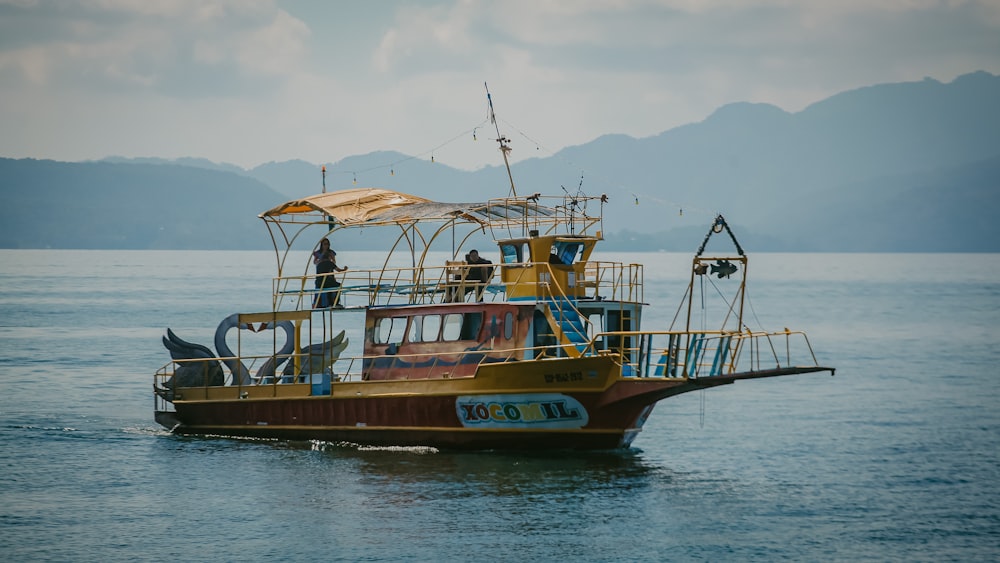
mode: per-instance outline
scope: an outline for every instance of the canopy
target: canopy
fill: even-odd
[[[284,203],[261,214],[260,218],[294,214],[305,214],[318,212],[336,219],[343,224],[360,223],[367,222],[387,211],[400,207],[412,205],[416,203],[425,203],[429,200],[400,192],[376,188],[360,188],[319,194]]]
[[[557,209],[537,204],[537,200],[525,199],[501,199],[475,203],[447,203],[435,202],[405,193],[378,188],[359,188],[319,194],[284,203],[261,214],[261,218],[275,218],[285,215],[317,213],[334,219],[344,225],[378,224],[461,219],[486,225],[554,218],[558,214]]]

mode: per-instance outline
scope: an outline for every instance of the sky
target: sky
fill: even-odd
[[[935,79],[945,83],[977,69],[1000,75],[1000,0],[409,0],[76,0],[0,0],[0,157],[84,161],[112,156],[169,158],[194,157],[245,167],[296,159],[331,164],[349,156],[387,149],[468,170],[502,163],[496,144],[497,132],[510,139],[512,161],[546,156],[610,133],[646,137],[704,119],[727,102],[764,102],[793,113],[836,93],[874,84]],[[486,86],[492,98],[497,124],[490,122]]]

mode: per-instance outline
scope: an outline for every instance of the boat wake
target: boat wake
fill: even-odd
[[[329,442],[318,440],[310,441],[313,451],[328,451],[338,449],[349,449],[361,452],[373,452],[377,451],[386,452],[396,452],[422,454],[434,454],[439,453],[440,449],[428,446],[378,446],[366,445],[349,442]]]

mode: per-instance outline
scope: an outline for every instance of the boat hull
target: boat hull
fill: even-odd
[[[594,357],[554,361],[482,366],[475,377],[453,379],[333,383],[327,395],[311,394],[317,389],[307,384],[278,385],[253,388],[179,389],[172,410],[157,411],[156,420],[174,433],[248,437],[287,440],[317,440],[381,446],[426,446],[451,449],[610,449],[628,447],[640,431],[655,402],[691,386],[687,379],[641,379],[619,377],[617,366],[606,358]]]
[[[471,377],[405,380],[289,383],[262,385],[179,388],[163,408],[155,412],[156,421],[174,433],[288,440],[315,440],[377,446],[425,446],[448,449],[614,449],[628,447],[641,430],[656,403],[671,396],[732,383],[736,381],[834,370],[817,366],[779,368],[697,378],[623,377],[620,366],[606,355],[481,365]]]
[[[457,428],[410,427],[364,427],[309,425],[288,426],[208,425],[182,423],[175,412],[156,412],[156,421],[180,435],[202,435],[298,441],[310,440],[381,447],[417,446],[451,450],[539,450],[543,449],[606,450],[628,448],[641,429],[569,430],[484,430]]]

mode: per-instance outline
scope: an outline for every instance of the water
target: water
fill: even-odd
[[[607,453],[451,453],[420,449],[376,450],[337,445],[175,437],[152,422],[151,374],[169,359],[159,340],[168,325],[184,338],[209,344],[217,322],[231,312],[268,308],[273,254],[260,252],[0,251],[0,554],[10,560],[101,561],[166,560],[497,561],[996,560],[1000,555],[1000,360],[995,320],[1000,319],[1000,255],[752,255],[749,313],[766,329],[807,329],[822,364],[837,366],[837,376],[819,374],[746,382],[666,400],[658,406],[630,451]],[[663,328],[672,318],[687,279],[688,255],[649,253],[614,257],[646,264],[647,328]],[[380,264],[379,254],[340,252],[352,268]]]

